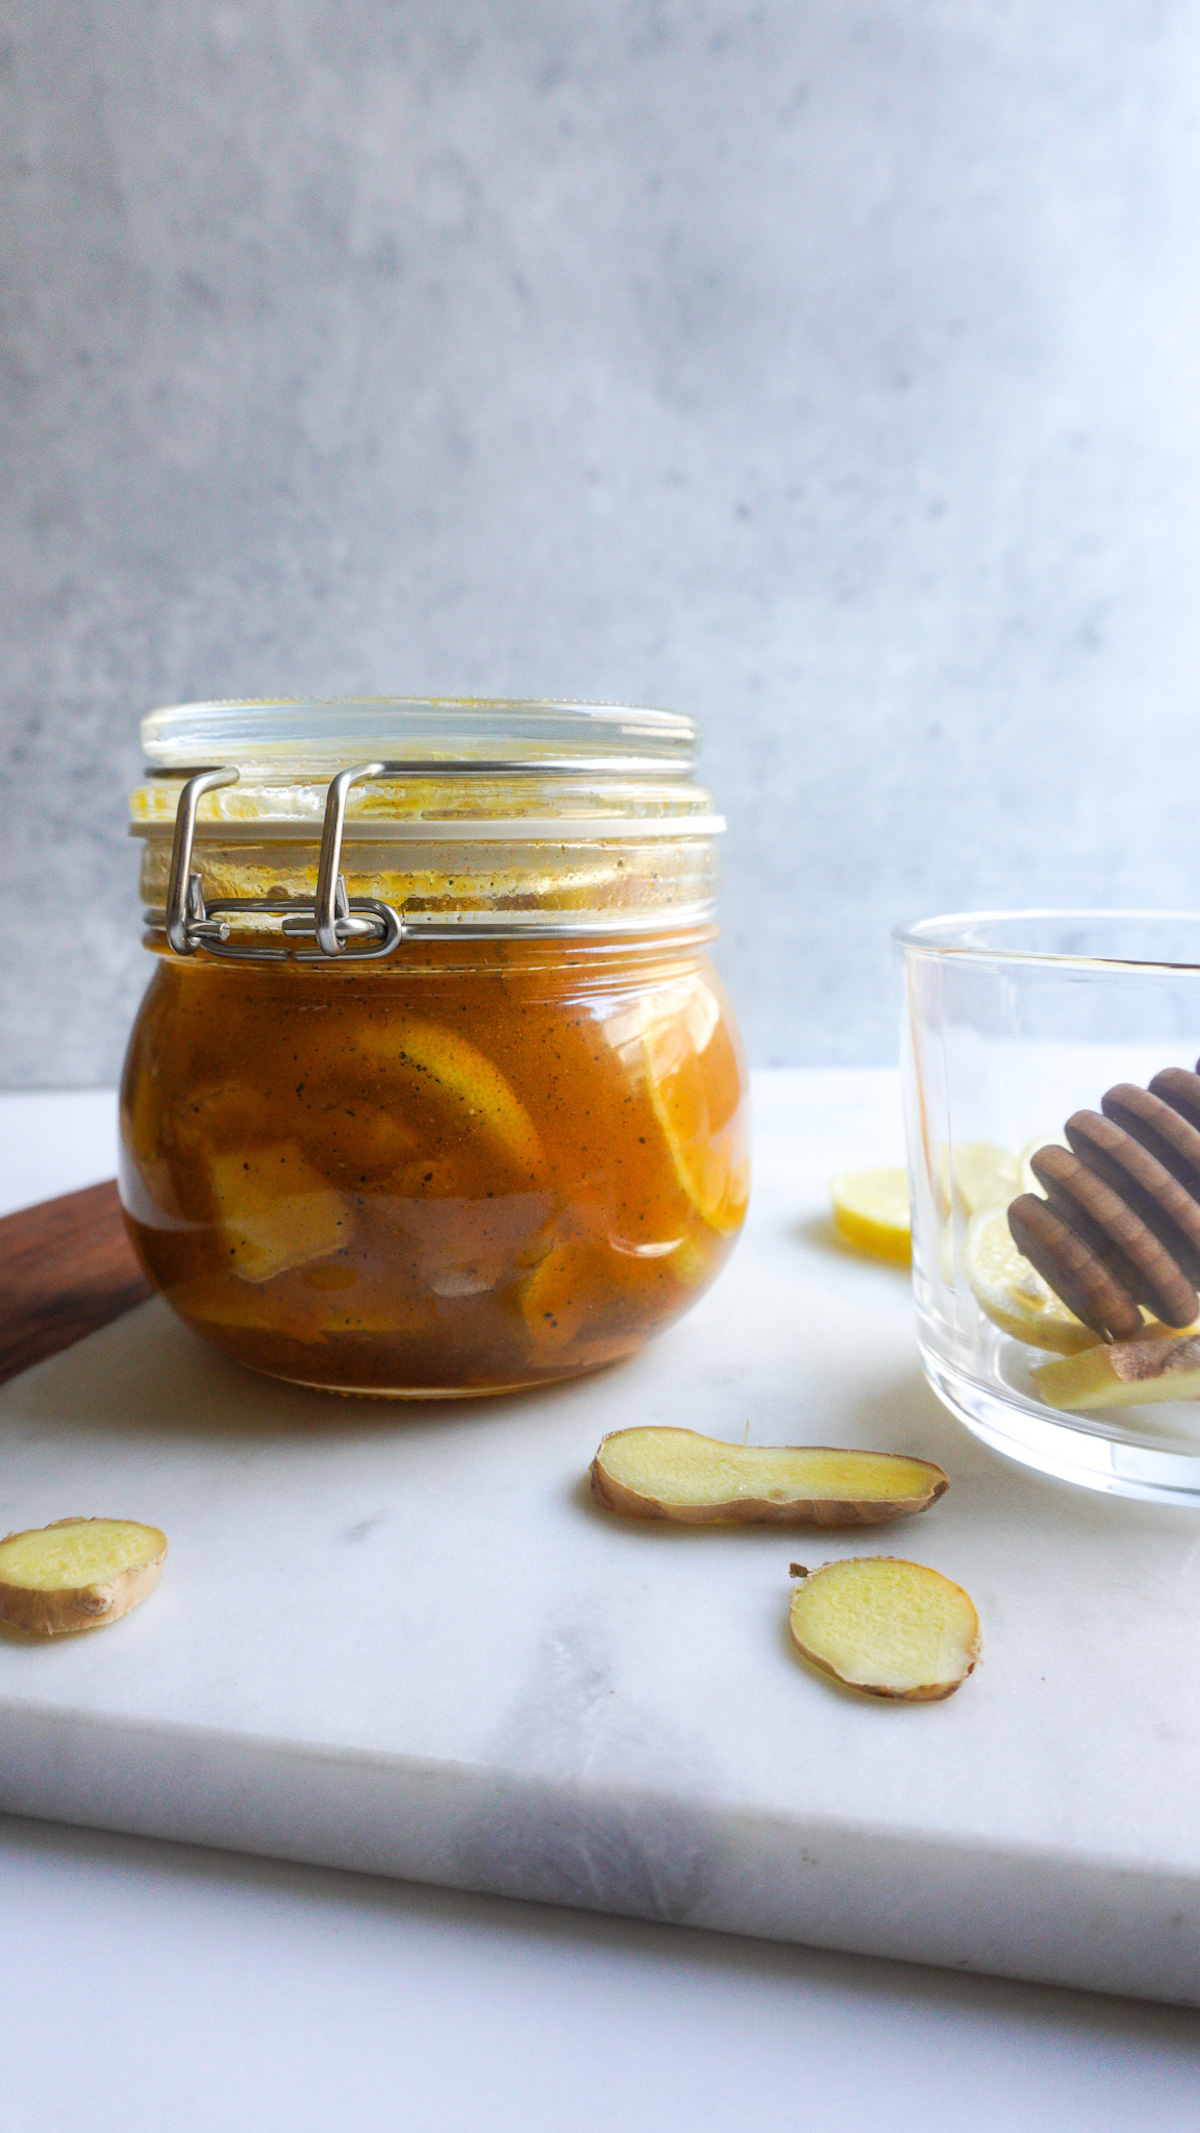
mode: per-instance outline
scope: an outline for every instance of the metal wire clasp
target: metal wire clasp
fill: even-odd
[[[391,953],[406,933],[397,911],[375,898],[348,898],[340,864],[348,791],[357,782],[382,775],[388,766],[373,761],[335,774],[327,793],[314,904],[308,905],[288,899],[250,898],[215,899],[206,906],[201,875],[191,868],[198,806],[206,792],[238,782],[239,772],[233,767],[205,769],[183,784],[177,806],[166,907],[144,913],[148,929],[164,932],[172,953],[187,957],[199,951],[229,960],[314,961],[350,953],[351,959],[375,959]],[[230,914],[252,913],[279,915],[281,933],[289,938],[316,938],[316,950],[231,944]]]

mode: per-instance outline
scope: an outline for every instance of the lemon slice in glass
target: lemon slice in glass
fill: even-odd
[[[1026,1143],[1019,1157],[1019,1182],[1014,1188],[1012,1196],[1025,1192],[1043,1195],[1043,1187],[1032,1170],[1031,1159],[1039,1150],[1048,1145],[1065,1148],[1069,1145],[1061,1131],[1052,1130]]]
[[[1061,1354],[1072,1354],[1099,1343],[1101,1336],[1079,1320],[1054,1293],[1032,1264],[1019,1253],[1009,1230],[1005,1206],[984,1209],[972,1219],[966,1234],[963,1261],[972,1290],[984,1314],[1005,1333],[1031,1346]]]
[[[941,1181],[946,1202],[951,1205],[959,1204],[968,1217],[984,1209],[1008,1203],[1021,1190],[1019,1159],[1008,1150],[990,1142],[977,1141],[956,1144],[943,1152]]]
[[[907,1170],[896,1168],[878,1168],[839,1174],[831,1183],[835,1229],[845,1241],[866,1253],[901,1265],[911,1262],[911,1224]]]

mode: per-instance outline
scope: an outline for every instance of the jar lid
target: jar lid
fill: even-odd
[[[696,722],[676,712],[601,703],[394,698],[236,700],[175,707],[151,713],[141,728],[150,767],[145,785],[132,795],[132,830],[148,844],[143,877],[151,936],[165,934],[174,952],[275,959],[288,950],[233,941],[232,930],[270,926],[290,939],[315,935],[319,953],[384,957],[405,938],[651,932],[710,923],[716,887],[715,840],[725,825],[691,774],[700,738]]]
[[[417,765],[527,767],[541,772],[602,770],[631,776],[685,774],[695,762],[700,734],[695,720],[674,711],[613,704],[471,698],[337,697],[220,700],[168,707],[151,712],[141,723],[142,742],[150,772],[171,773],[226,762],[293,773],[299,768],[336,770],[371,755],[405,768]]]

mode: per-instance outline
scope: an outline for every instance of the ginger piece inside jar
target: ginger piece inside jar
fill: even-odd
[[[349,1241],[350,1210],[344,1197],[336,1192],[293,1140],[212,1156],[210,1168],[211,1188],[231,1269],[246,1281],[260,1283],[329,1256]]]

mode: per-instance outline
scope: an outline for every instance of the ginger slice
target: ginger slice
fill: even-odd
[[[949,1697],[973,1669],[979,1654],[980,1633],[977,1613],[968,1593],[938,1572],[908,1560],[869,1556],[833,1562],[811,1573],[794,1564],[792,1573],[805,1579],[792,1596],[789,1618],[791,1639],[799,1654],[819,1670],[866,1695],[901,1701],[934,1701]]]
[[[1032,1374],[1042,1396],[1052,1405],[1071,1411],[1200,1399],[1200,1335],[1191,1332],[1153,1337],[1144,1336],[1100,1345],[1035,1369]]]
[[[772,1523],[792,1525],[846,1526],[878,1524],[927,1509],[949,1486],[943,1469],[926,1460],[864,1451],[817,1447],[764,1447],[731,1445],[681,1427],[640,1427],[611,1433],[602,1440],[591,1469],[593,1493],[605,1507],[629,1516],[692,1524]]]
[[[146,1598],[158,1580],[169,1544],[160,1529],[124,1520],[67,1518],[43,1528],[9,1534],[0,1544],[0,1622],[24,1632],[48,1636],[96,1628],[119,1619]]]
[[[260,1283],[333,1255],[349,1242],[351,1226],[350,1202],[329,1183],[295,1141],[284,1141],[211,1158],[211,1187],[231,1270],[249,1282]]]

